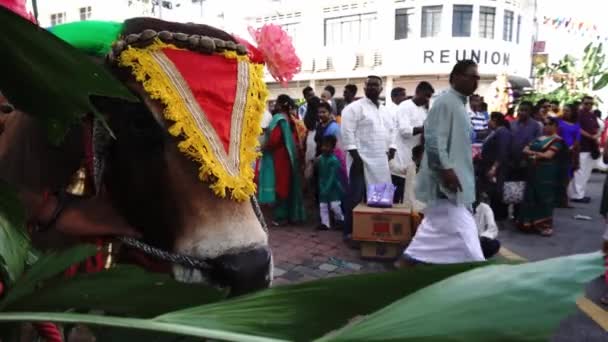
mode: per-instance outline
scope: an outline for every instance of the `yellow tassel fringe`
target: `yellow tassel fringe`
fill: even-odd
[[[253,164],[259,155],[256,149],[259,143],[258,138],[262,131],[261,126],[262,115],[265,109],[265,104],[268,93],[267,88],[263,80],[263,66],[250,62],[248,56],[240,56],[231,51],[222,53],[223,57],[249,62],[248,88],[242,127],[239,157],[239,172],[238,176],[232,176],[220,163],[212,151],[210,142],[198,128],[185,104],[184,100],[165,73],[155,60],[151,53],[165,48],[180,49],[175,46],[158,41],[144,48],[129,47],[119,56],[119,64],[124,67],[130,67],[136,80],[141,83],[151,98],[161,101],[165,106],[163,114],[166,119],[174,122],[168,131],[174,136],[183,136],[184,138],[178,145],[179,150],[200,164],[199,171],[199,178],[203,181],[210,183],[210,187],[218,197],[226,198],[228,191],[232,200],[245,201],[255,194],[256,188],[253,180],[254,176]]]

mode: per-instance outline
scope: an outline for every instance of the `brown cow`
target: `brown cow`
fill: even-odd
[[[198,177],[198,166],[177,149],[178,140],[167,132],[168,123],[162,118],[162,105],[152,100],[139,84],[124,72],[116,72],[117,76],[141,99],[141,103],[130,103],[96,97],[95,103],[104,114],[116,137],[109,148],[106,161],[107,165],[103,181],[103,192],[113,206],[129,224],[139,230],[143,236],[142,240],[161,249],[209,260],[213,268],[206,272],[173,265],[173,273],[178,280],[190,282],[209,282],[230,288],[233,295],[269,286],[272,275],[272,262],[268,242],[268,237],[249,202],[239,202],[218,197]],[[83,157],[81,128],[72,129],[61,146],[53,146],[48,143],[39,122],[22,112],[14,111],[3,118],[5,131],[0,136],[0,178],[34,191],[64,188],[81,164]],[[169,29],[196,33],[226,40],[233,39],[224,32],[200,25],[165,23]],[[129,29],[140,30],[147,24],[163,24],[158,22],[133,21]],[[52,236],[46,235],[40,241],[48,245]]]

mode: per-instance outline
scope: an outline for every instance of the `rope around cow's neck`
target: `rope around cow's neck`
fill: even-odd
[[[157,259],[192,268],[203,270],[207,270],[211,269],[211,265],[206,260],[186,255],[165,251],[133,238],[124,236],[116,238],[121,242],[130,247],[138,250]],[[254,212],[260,223],[264,231],[268,234],[268,229],[261,210],[256,198],[251,196],[251,202]]]

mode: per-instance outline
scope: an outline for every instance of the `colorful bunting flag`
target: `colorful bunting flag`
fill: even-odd
[[[569,17],[555,17],[543,16],[543,24],[551,27],[555,29],[564,29],[567,33],[572,34],[577,36],[586,37],[599,40],[608,41],[608,36],[601,35],[596,24],[591,22],[577,20]]]

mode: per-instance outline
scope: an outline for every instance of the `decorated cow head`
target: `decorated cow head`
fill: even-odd
[[[90,73],[91,89],[87,95],[93,119],[83,128],[90,137],[90,144],[85,143],[84,155],[89,157],[87,173],[93,180],[95,190],[107,192],[113,204],[131,225],[141,230],[144,241],[158,248],[208,261],[212,268],[204,271],[173,265],[174,274],[179,280],[196,282],[207,281],[229,287],[236,294],[267,286],[271,278],[272,260],[263,223],[252,207],[249,199],[256,194],[253,173],[261,117],[264,110],[267,92],[263,79],[263,65],[259,59],[261,53],[243,45],[226,32],[205,25],[172,23],[150,18],[134,18],[123,23],[83,22],[53,27],[51,33],[88,55],[76,53],[73,48],[26,22],[20,22],[0,7],[0,16],[10,18],[16,33],[26,30],[49,46],[39,48],[52,55],[47,65],[41,60],[38,68],[49,66],[54,73],[65,66],[57,56],[63,54],[66,64],[72,63],[73,73],[79,73],[78,65],[92,66],[80,59],[93,58],[107,70]],[[0,86],[16,107],[34,115],[40,114],[40,109],[24,100],[24,87],[13,82],[0,81]],[[118,95],[99,85],[107,80],[107,71],[130,91]],[[55,134],[64,122],[58,119],[50,125],[50,132]],[[13,55],[28,55],[26,45]],[[45,87],[37,85],[33,92],[45,93]],[[74,92],[81,92],[80,84],[74,84]],[[47,84],[48,94],[57,91]]]

